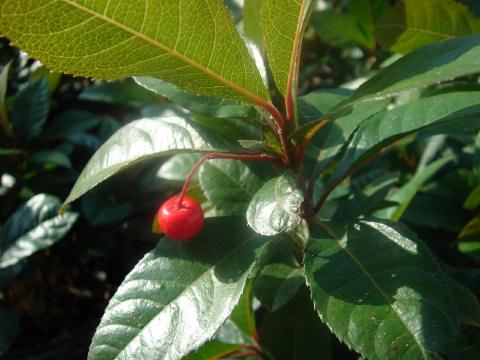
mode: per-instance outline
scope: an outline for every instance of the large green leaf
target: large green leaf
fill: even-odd
[[[400,53],[406,53],[422,46],[440,41],[462,36],[475,34],[480,32],[480,20],[473,15],[465,5],[449,0],[409,0],[397,3],[394,7],[390,8],[381,20],[376,27],[376,36],[381,45],[392,51]]]
[[[276,311],[292,299],[295,295],[300,287],[304,282],[303,269],[284,264],[278,263],[266,266],[261,272],[256,279],[254,287],[255,294],[263,306],[267,308],[270,311]]]
[[[261,103],[267,101],[269,97],[258,72],[232,22],[223,0],[161,0],[154,2],[140,0],[133,2],[121,0],[46,0],[30,1],[4,0],[0,6],[0,33],[10,38],[15,45],[26,51],[53,70],[96,78],[111,79],[133,76],[153,76],[198,93]]]
[[[220,118],[241,117],[252,116],[253,109],[250,105],[232,100],[227,100],[214,97],[202,96],[180,89],[170,83],[151,77],[135,77],[135,81],[142,86],[160,95],[165,97],[181,106],[187,110],[207,116],[211,116]]]
[[[265,347],[275,360],[310,359],[330,359],[332,356],[332,337],[327,327],[323,324],[316,313],[306,287],[302,286],[295,297],[287,304],[278,310],[272,313],[267,313],[262,322],[260,333],[262,341],[262,347]]]
[[[300,63],[300,55],[303,36],[309,17],[315,1],[309,0],[300,0],[296,1],[288,0],[263,0],[261,10],[261,17],[265,41],[269,64],[277,87],[285,98],[291,98],[296,99],[296,84],[298,81],[298,75]]]
[[[375,99],[393,96],[404,90],[424,87],[438,82],[450,80],[461,76],[480,72],[480,35],[474,35],[445,41],[420,48],[399,59],[389,66],[381,70],[367,82],[360,86],[351,98],[345,102],[343,106],[351,105],[356,102],[369,99]]]
[[[219,213],[227,215],[244,215],[250,201],[256,192],[263,184],[263,179],[257,174],[252,171],[244,162],[236,160],[213,160],[204,163],[200,172],[200,182],[203,191],[207,198],[214,206]]]
[[[19,93],[15,99],[12,110],[11,119],[13,130],[16,136],[23,143],[27,142],[37,135],[47,119],[50,105],[50,95],[48,85],[48,81],[43,76],[31,82],[21,91]]]
[[[250,272],[265,242],[247,228],[240,218],[217,218],[208,219],[199,236],[181,244],[164,238],[156,248],[146,255],[128,275],[111,300],[93,339],[89,354],[89,360],[128,359],[144,360],[157,359],[179,359],[209,339],[226,319],[239,300]]]
[[[402,137],[433,125],[440,126],[445,123],[453,125],[451,131],[472,130],[480,129],[480,124],[477,120],[480,109],[479,92],[453,92],[429,98],[425,98],[418,101],[400,106],[392,110],[379,113],[361,123],[343,154],[342,159],[332,179],[334,181],[342,176],[353,166],[363,160],[369,155],[374,154]]]
[[[92,157],[82,172],[64,204],[65,205],[73,201],[98,184],[120,171],[141,161],[152,157],[184,152],[207,152],[224,151],[229,149],[239,151],[234,142],[228,141],[220,137],[213,132],[202,127],[187,119],[179,117],[171,112],[165,112],[162,117],[154,118],[146,118],[132,122],[115,133]]]
[[[289,171],[280,176],[272,179],[266,182],[256,193],[251,200],[246,213],[248,223],[257,233],[264,235],[274,235],[283,232],[287,232],[292,230],[300,223],[303,200],[303,192],[297,187],[295,175]]]
[[[451,293],[449,280],[444,274],[426,246],[412,233],[402,225],[383,220],[365,220],[351,226],[345,234],[343,229],[328,224],[320,223],[322,228],[316,228],[308,242],[305,257],[305,272],[308,285],[311,289],[315,306],[321,317],[340,340],[369,359],[434,359],[436,353],[449,347],[458,334],[459,324],[455,303]]]
[[[32,198],[23,205],[13,214],[8,218],[0,233],[0,268],[5,268],[15,264],[36,252],[46,248],[63,238],[75,222],[78,214],[69,212],[59,216],[58,212],[61,203],[59,199],[50,195],[38,194]]]

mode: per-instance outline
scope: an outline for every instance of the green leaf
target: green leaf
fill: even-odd
[[[402,225],[383,220],[365,220],[354,225],[342,236],[343,230],[324,223],[319,223],[324,229],[316,228],[308,242],[305,257],[305,272],[308,285],[311,289],[315,307],[324,321],[340,340],[369,359],[427,359],[436,358],[434,353],[445,350],[456,338],[459,328],[456,306],[450,290],[450,283],[426,246],[412,233]]]
[[[133,206],[131,202],[118,202],[111,194],[98,190],[94,190],[82,199],[81,206],[82,212],[91,225],[101,225],[118,223],[129,217],[133,212]]]
[[[252,298],[253,298],[252,291],[252,280],[249,280],[246,285],[243,293],[237,305],[232,312],[230,316],[230,321],[234,323],[242,333],[244,341],[246,336],[251,340],[254,339],[258,341],[258,336],[256,332],[256,326],[255,315],[253,311]]]
[[[328,359],[332,358],[332,338],[329,330],[321,321],[316,313],[306,287],[302,286],[295,297],[287,304],[274,313],[267,313],[260,329],[260,333],[262,341],[262,347],[265,347],[275,360],[308,359]]]
[[[41,136],[41,140],[50,140],[67,139],[72,135],[85,132],[100,124],[101,120],[94,114],[86,111],[78,110],[67,110],[56,116],[53,120],[49,122]]]
[[[453,159],[450,158],[442,158],[428,165],[420,171],[415,174],[409,181],[391,195],[387,197],[388,201],[398,202],[398,205],[381,210],[375,214],[375,216],[388,219],[395,221],[399,221],[414,197],[423,185],[426,182],[439,171],[449,162]]]
[[[466,6],[457,2],[448,0],[407,0],[404,2],[400,2],[388,10],[385,15],[377,25],[376,30],[376,36],[380,44],[389,50],[400,53],[406,53],[425,45],[435,43],[440,41],[473,34],[480,32],[480,20],[473,15]]]
[[[200,183],[203,191],[208,200],[212,203],[218,212],[225,215],[244,215],[250,201],[255,194],[261,187],[264,181],[260,176],[253,172],[245,162],[234,160],[225,160],[211,160],[204,163],[200,172]]]
[[[173,156],[163,163],[157,173],[158,177],[163,179],[175,181],[184,181],[196,163],[200,160],[201,156],[200,154],[179,154]],[[197,173],[194,174],[194,180],[196,177]]]
[[[63,153],[58,151],[52,150],[41,150],[32,154],[29,158],[30,162],[35,164],[42,165],[53,164],[62,167],[69,168],[73,168],[69,158]]]
[[[459,318],[462,323],[476,326],[480,328],[480,304],[474,294],[468,289],[464,286],[455,280],[450,277],[450,285],[453,297],[456,303],[458,312]]]
[[[48,85],[48,81],[43,76],[31,82],[23,90],[19,92],[14,102],[11,117],[12,127],[16,137],[25,144],[38,134],[47,119],[50,105],[50,95]]]
[[[310,92],[306,95],[300,96],[298,101],[300,122],[301,124],[305,124],[317,120],[324,118],[334,107],[351,96],[352,92],[346,89],[337,88],[335,89],[321,89]]]
[[[207,152],[224,151],[228,149],[241,149],[236,143],[223,139],[214,133],[197,125],[190,120],[179,117],[167,111],[163,117],[153,118],[146,118],[132,122],[119,130],[95,153],[83,170],[65,202],[63,207],[78,198],[86,192],[111,176],[143,160],[158,156],[162,156],[185,152]]]
[[[347,147],[333,177],[332,182],[339,178],[355,165],[364,160],[369,156],[376,154],[399,139],[429,126],[453,123],[451,131],[460,131],[464,126],[464,121],[467,128],[480,126],[477,120],[480,111],[479,92],[454,92],[423,99],[397,107],[392,110],[379,113],[361,123]]]
[[[106,82],[102,81],[86,88],[79,96],[80,99],[95,102],[101,102],[119,105],[134,105],[139,102],[142,104],[146,102],[157,102],[160,100],[158,96],[140,86],[134,81],[131,79],[122,80],[111,82]]]
[[[160,359],[178,359],[197,348],[212,336],[229,315],[241,296],[248,276],[265,242],[247,228],[239,218],[215,218],[207,220],[200,235],[186,242],[176,242],[166,239],[161,240],[158,246],[143,258],[125,279],[110,302],[93,339],[89,354],[89,360],[129,358],[141,360]]]
[[[254,110],[251,106],[238,101],[221,99],[216,97],[202,96],[178,88],[170,83],[151,77],[134,77],[135,81],[140,85],[147,89],[167,98],[173,102],[192,112],[200,114],[219,118],[242,117],[246,117],[251,116]]]
[[[205,344],[198,350],[191,353],[185,357],[185,360],[210,360],[219,359],[237,350],[241,349],[241,345],[235,344],[226,344],[216,340],[211,340]]]
[[[289,171],[280,176],[272,179],[266,182],[254,195],[249,204],[246,215],[248,223],[257,233],[264,235],[272,235],[293,230],[301,221],[301,216],[303,200],[303,192],[297,187],[295,175]]]
[[[264,38],[261,18],[261,14],[262,0],[244,0],[243,21],[243,27],[245,36],[252,41],[258,48],[263,49],[263,44]]]
[[[309,17],[315,1],[309,0],[292,1],[290,0],[263,0],[260,15],[262,21],[265,43],[269,63],[276,85],[280,92],[286,99],[290,97],[296,98],[296,94],[295,83],[298,81],[297,76],[299,69],[301,47],[304,33]]]
[[[464,203],[464,208],[468,210],[474,210],[480,206],[480,185],[479,185],[471,192],[467,198]]]
[[[18,334],[19,330],[19,321],[18,316],[14,309],[0,308],[0,355],[4,355],[15,340]]]
[[[283,264],[273,264],[265,267],[261,272],[256,279],[254,287],[255,294],[263,306],[272,312],[276,311],[292,299],[295,295],[300,287],[304,282],[303,269],[293,267]]]
[[[399,59],[389,66],[381,70],[369,80],[359,87],[352,97],[341,106],[352,105],[360,101],[390,97],[404,90],[415,88],[421,88],[439,82],[451,80],[461,76],[480,72],[480,35],[474,35],[445,41],[420,48]]]
[[[0,73],[0,111],[5,109],[5,98],[7,91],[9,70],[12,62],[8,62],[8,63],[4,65]]]
[[[23,205],[12,215],[7,220],[0,233],[0,269],[8,267],[15,264],[34,253],[49,247],[64,237],[76,221],[78,215],[76,213],[68,212],[63,215],[58,215],[58,211],[60,207],[60,201],[55,197],[43,194],[38,194],[32,198]]]
[[[104,1],[64,0],[60,1],[40,0],[24,4],[19,8],[17,0],[5,0],[0,7],[0,32],[11,39],[13,43],[53,70],[101,79],[116,79],[132,76],[153,76],[197,93],[260,103],[268,101],[269,97],[258,72],[232,22],[223,0],[209,0],[205,2],[190,0],[180,2],[176,0],[163,0],[153,3],[146,0],[140,0],[133,3],[120,0]]]

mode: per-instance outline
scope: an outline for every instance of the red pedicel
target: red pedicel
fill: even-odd
[[[158,211],[157,215],[157,219],[160,229],[171,239],[179,241],[188,240],[197,234],[203,226],[204,222],[204,214],[200,205],[192,197],[184,196],[181,204],[179,204],[179,197],[182,195],[175,195],[164,202]]]

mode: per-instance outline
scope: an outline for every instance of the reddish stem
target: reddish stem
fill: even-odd
[[[245,160],[270,161],[276,161],[280,159],[277,157],[263,153],[259,154],[258,153],[252,154],[240,154],[218,153],[209,153],[201,158],[193,167],[187,177],[181,191],[177,205],[180,209],[184,197],[187,190],[190,182],[194,174],[198,168],[204,161],[212,159],[222,159]]]

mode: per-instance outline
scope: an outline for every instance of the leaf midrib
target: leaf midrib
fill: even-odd
[[[263,106],[269,102],[256,95],[218,74],[191,59],[178,51],[167,46],[154,39],[151,38],[142,33],[135,30],[128,26],[95,11],[87,7],[81,5],[72,0],[59,0],[69,5],[87,13],[98,19],[110,24],[111,25],[129,33],[146,42],[162,50],[197,69],[214,79],[239,93],[258,105]]]
[[[362,264],[358,258],[345,247],[341,244],[340,240],[341,240],[334,230],[327,224],[320,220],[314,218],[314,223],[315,223],[324,229],[335,241],[340,248],[347,253],[347,254],[352,260],[367,277],[379,292],[388,302],[390,307],[394,312],[405,328],[415,341],[424,356],[425,359],[429,358],[425,352],[426,350],[421,344],[415,335],[410,329],[402,318],[397,310],[393,305],[393,300],[387,295],[376,281],[372,278],[370,274],[367,270]]]
[[[211,272],[213,270],[235,253],[245,245],[257,236],[255,234],[249,237],[236,247],[226,254],[214,264],[201,274],[192,282],[176,296],[171,300],[154,316],[152,318],[146,325],[142,327],[140,331],[127,343],[115,357],[115,360],[119,359],[120,354],[122,354],[129,345],[142,334],[149,325],[168,307],[172,304],[178,301],[178,299],[182,297],[186,291],[192,288]],[[115,324],[108,324],[105,326],[110,326]],[[117,303],[114,307],[118,305]]]

